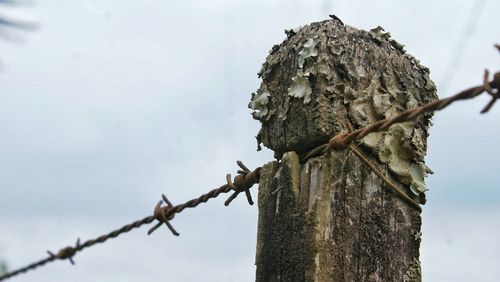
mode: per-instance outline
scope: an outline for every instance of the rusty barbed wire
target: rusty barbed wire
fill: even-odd
[[[329,151],[334,150],[342,150],[347,149],[352,142],[359,140],[371,133],[377,132],[385,130],[391,126],[398,123],[414,121],[420,116],[425,113],[441,110],[453,103],[460,100],[465,100],[474,98],[485,92],[491,96],[491,100],[480,112],[486,114],[500,97],[500,71],[494,74],[492,81],[488,81],[490,72],[486,69],[483,78],[483,84],[464,90],[453,96],[428,103],[418,107],[406,110],[394,117],[380,120],[362,128],[347,132],[338,134],[331,138],[329,142],[315,148],[300,157],[300,163],[312,158],[324,154]],[[495,45],[496,48],[500,49],[500,45]]]
[[[339,134],[330,139],[328,146],[328,150],[342,150],[347,148],[353,141],[361,139],[371,133],[382,131],[397,123],[407,122],[416,120],[416,118],[425,113],[432,112],[444,109],[455,101],[471,99],[476,97],[481,93],[486,92],[492,96],[492,100],[484,107],[481,113],[486,113],[500,96],[498,92],[500,88],[500,72],[497,72],[491,82],[488,81],[489,71],[485,70],[483,85],[478,86],[467,89],[453,96],[428,103],[419,107],[406,110],[392,118],[380,120],[366,127],[355,130],[351,132]]]
[[[155,207],[152,215],[123,226],[97,238],[88,240],[81,244],[79,237],[74,247],[70,246],[60,249],[56,254],[47,250],[48,257],[40,260],[18,269],[4,274],[0,276],[0,281],[2,281],[45,265],[51,261],[68,259],[73,266],[74,264],[73,256],[85,249],[104,242],[147,224],[158,221],[153,227],[148,230],[147,235],[151,234],[164,224],[176,236],[180,236],[170,222],[176,214],[187,208],[194,208],[203,203],[224,193],[233,192],[224,203],[226,207],[237,197],[239,193],[244,192],[250,205],[254,205],[249,189],[259,182],[261,166],[251,172],[241,161],[237,161],[237,165],[241,168],[232,181],[231,174],[227,174],[225,184],[183,204],[174,206],[163,193],[162,198]],[[397,123],[413,121],[421,115],[428,112],[432,112],[444,109],[455,101],[471,99],[485,92],[491,96],[490,102],[482,109],[481,113],[487,113],[500,97],[500,72],[495,73],[492,81],[488,81],[489,71],[485,70],[482,85],[467,89],[451,97],[434,101],[412,109],[405,110],[393,118],[380,120],[366,127],[355,130],[350,129],[348,133],[341,133],[331,138],[329,142],[315,148],[308,153],[300,157],[300,163],[310,158],[318,156],[332,150],[343,150],[349,148],[377,174],[395,192],[411,205],[421,211],[421,207],[412,199],[402,192],[385,177],[378,169],[374,167],[352,143],[371,133],[382,131]],[[500,51],[500,43],[494,46]],[[163,202],[167,205],[162,206]]]
[[[390,181],[388,177],[369,160],[354,144],[350,144],[350,150],[372,171],[385,183],[388,188],[404,201],[414,208],[420,213],[422,213],[422,208],[418,202],[413,199],[404,192],[399,189],[392,181]]]
[[[158,221],[159,222],[148,231],[149,236],[164,223],[175,236],[180,236],[170,223],[176,213],[180,213],[187,208],[194,208],[210,199],[216,198],[221,194],[233,191],[233,194],[224,202],[227,207],[241,192],[245,192],[249,204],[254,205],[249,191],[252,186],[260,181],[260,173],[261,167],[257,167],[254,171],[250,171],[241,161],[237,161],[238,166],[241,168],[233,180],[231,180],[231,174],[226,174],[226,181],[227,183],[196,198],[179,205],[174,206],[164,194],[155,207],[152,215],[123,226],[120,228],[98,237],[81,243],[79,237],[74,247],[70,246],[62,248],[56,253],[47,250],[48,257],[13,271],[4,274],[0,277],[0,281],[2,281],[45,265],[56,260],[63,260],[68,259],[72,265],[74,262],[73,257],[79,252],[96,244],[103,243],[109,239],[117,237],[132,230],[153,222]],[[162,206],[163,202],[167,205]]]
[[[500,97],[500,72],[494,73],[492,81],[489,81],[490,71],[486,69],[483,76],[483,83],[481,85],[464,90],[453,96],[428,103],[418,107],[406,110],[394,117],[380,120],[360,129],[354,130],[348,125],[349,132],[338,134],[331,138],[329,142],[319,146],[300,156],[301,164],[311,158],[319,156],[333,150],[344,150],[348,148],[376,174],[385,182],[388,188],[411,206],[415,208],[421,213],[422,209],[417,201],[414,200],[398,188],[357,149],[353,142],[361,139],[371,133],[382,131],[397,123],[415,121],[417,118],[425,113],[438,111],[445,108],[454,102],[461,100],[465,100],[474,98],[485,92],[491,96],[491,100],[488,103],[481,111],[482,114],[488,112]],[[425,195],[420,197],[420,203],[425,203]],[[495,47],[500,51],[500,45],[496,43]]]

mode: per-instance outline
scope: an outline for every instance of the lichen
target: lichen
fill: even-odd
[[[428,174],[432,172],[420,159],[420,154],[424,154],[423,143],[419,136],[420,132],[410,123],[403,123],[394,125],[384,132],[381,132],[367,135],[362,141],[365,145],[376,150],[379,158],[382,162],[387,164],[390,170],[396,174],[402,183],[409,185],[410,189],[414,194],[419,195],[427,190],[424,179]]]
[[[390,39],[389,41],[390,43],[394,48],[402,53],[406,53],[406,50],[403,48],[406,47],[402,44],[393,39]]]
[[[320,59],[310,68],[309,72],[316,74],[321,74],[327,76],[329,76],[331,73],[330,67],[325,59]]]
[[[304,99],[303,103],[308,104],[311,100],[312,89],[311,88],[309,84],[308,77],[308,73],[303,73],[299,71],[296,76],[292,78],[292,84],[288,89],[288,95],[294,97],[298,98],[302,98]]]
[[[318,55],[318,50],[316,46],[319,42],[317,38],[310,38],[304,44],[302,49],[299,53],[298,63],[298,67],[302,69],[305,62],[305,59],[309,57],[314,57]]]
[[[259,89],[254,93],[252,93],[252,97],[250,102],[247,106],[254,111],[252,114],[254,118],[259,119],[263,118],[267,115],[269,111],[267,105],[269,101],[270,93],[264,90]]]
[[[385,32],[385,31],[382,27],[378,26],[375,28],[370,30],[369,34],[372,39],[379,44],[382,44],[382,42],[387,41],[392,47],[393,48],[399,51],[403,54],[405,54],[406,50],[404,49],[404,45],[389,37],[391,37],[391,36],[389,32]]]
[[[374,134],[370,134],[364,138],[362,142],[367,146],[378,152],[378,157],[383,163],[387,164],[389,169],[394,173],[402,183],[408,185],[411,191],[417,195],[419,195],[427,190],[424,179],[431,170],[423,163],[426,147],[425,143],[426,135],[423,129],[416,126],[415,122],[408,122],[394,125],[383,132]],[[399,90],[398,74],[392,71],[387,74],[373,76],[368,86],[360,93],[363,94],[353,98],[351,104],[351,115],[355,122],[361,126],[365,126],[383,118],[392,118],[397,115],[406,108],[410,108],[417,107],[420,103],[414,96]],[[372,31],[371,33],[377,34],[384,30],[380,28],[377,32]]]
[[[410,185],[410,189],[414,194],[419,195],[424,192],[428,190],[426,187],[425,182],[425,177],[431,172],[429,168],[422,162],[418,162],[416,163],[412,163],[410,167],[410,173],[412,181]]]
[[[391,36],[389,32],[385,32],[385,31],[381,26],[377,26],[377,27],[370,30],[369,34],[372,39],[379,44],[386,40],[389,40],[390,36]]]
[[[346,124],[350,124],[354,130],[365,127],[381,119],[393,117],[407,109],[413,108],[436,99],[436,89],[429,76],[429,70],[410,54],[404,52],[403,46],[390,37],[389,33],[378,27],[368,32],[359,30],[334,20],[328,20],[288,31],[286,39],[268,55],[259,74],[262,79],[261,88],[270,93],[268,110],[259,114],[262,128],[259,134],[263,144],[275,151],[277,157],[288,151],[307,152],[322,142],[326,142],[334,135],[347,130]],[[388,169],[400,182],[417,194],[426,190],[423,178],[429,171],[423,162],[426,152],[430,113],[412,122],[396,125],[382,132],[365,136],[362,142]]]
[[[422,276],[420,262],[418,258],[413,258],[409,268],[405,274],[403,278],[403,282],[421,282],[422,280]]]

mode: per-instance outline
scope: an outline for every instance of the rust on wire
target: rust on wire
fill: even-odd
[[[491,96],[491,100],[481,111],[481,113],[487,113],[493,106],[500,97],[500,72],[495,73],[492,80],[489,81],[490,72],[485,69],[482,85],[467,89],[453,96],[428,103],[418,107],[406,110],[392,118],[383,119],[373,123],[366,127],[355,130],[353,130],[348,123],[349,132],[338,134],[331,138],[329,142],[313,149],[300,157],[301,164],[311,158],[319,156],[333,150],[342,150],[349,149],[388,185],[385,185],[410,205],[414,207],[421,213],[422,209],[419,203],[407,195],[398,188],[357,149],[353,142],[361,139],[371,133],[382,131],[397,123],[408,122],[413,121],[423,114],[428,112],[432,112],[444,109],[455,101],[471,99],[476,97],[485,92]],[[421,203],[425,203],[425,195],[419,199]],[[500,44],[494,45],[500,52]]]
[[[74,255],[76,254],[77,250],[80,246],[80,238],[78,238],[76,244],[76,246],[74,247],[69,246],[62,249],[56,254],[52,253],[51,251],[47,251],[47,254],[48,252],[50,258],[55,259],[62,259],[60,260],[68,259],[73,266],[75,264],[73,258]]]
[[[254,204],[249,190],[254,184],[258,183],[260,176],[260,167],[253,171],[251,171],[240,161],[236,161],[241,170],[238,170],[238,175],[234,179],[234,184],[231,180],[231,176],[229,173],[226,177],[227,185],[235,192],[223,203],[227,206],[237,197],[240,192],[245,192],[247,200],[250,205]]]
[[[404,192],[399,189],[395,184],[390,181],[388,177],[379,169],[352,143],[349,148],[359,159],[383,181],[389,189],[406,202],[411,206],[415,208],[420,213],[422,212],[422,208],[418,202],[413,199]]]
[[[163,224],[165,224],[172,233],[173,235],[178,236],[180,235],[171,224],[169,221],[173,219],[175,215],[171,213],[167,218],[166,213],[166,212],[174,206],[172,204],[164,194],[162,194],[162,199],[164,200],[160,200],[156,206],[155,205],[153,216],[159,222],[148,231],[148,236],[152,233],[157,229]],[[164,201],[167,205],[168,206],[164,207],[161,206]]]
[[[315,148],[300,157],[300,163],[304,162],[308,159],[322,155],[332,150],[346,150],[352,142],[359,140],[371,133],[377,132],[385,130],[391,126],[398,123],[413,121],[424,113],[437,111],[445,108],[454,102],[461,100],[466,100],[474,98],[485,92],[489,94],[492,98],[488,104],[482,109],[481,113],[485,113],[489,111],[494,104],[500,97],[500,72],[495,73],[492,80],[489,82],[489,71],[485,70],[482,85],[474,87],[464,90],[453,96],[425,104],[421,106],[403,111],[394,117],[380,120],[373,123],[365,127],[347,132],[338,134],[331,138],[329,142]],[[500,45],[495,46],[500,50]]]
[[[499,97],[498,89],[500,88],[500,72],[497,72],[494,76],[492,82],[488,81],[489,72],[486,69],[482,85],[470,88],[450,97],[425,104],[418,107],[406,110],[394,117],[380,120],[366,127],[355,130],[351,132],[339,134],[331,138],[326,148],[328,150],[345,150],[354,140],[359,140],[371,133],[382,131],[397,123],[413,121],[421,115],[428,112],[432,112],[444,109],[455,101],[471,99],[476,97],[485,91],[492,96],[492,101],[480,112],[484,113],[487,112]]]
[[[153,222],[159,221],[148,231],[148,235],[158,229],[164,223],[175,236],[180,235],[170,223],[176,213],[180,213],[187,208],[193,208],[223,193],[233,192],[224,204],[228,206],[240,193],[244,192],[250,205],[254,204],[249,190],[253,185],[259,183],[261,166],[251,171],[240,161],[236,162],[241,169],[232,181],[230,174],[226,175],[226,184],[196,198],[179,205],[173,206],[166,196],[162,194],[162,199],[157,204],[152,215],[123,226],[116,230],[87,241],[82,244],[77,240],[76,245],[63,248],[55,254],[48,251],[49,256],[26,266],[0,276],[1,281],[37,268],[59,259],[62,260],[67,259],[74,265],[73,257],[79,252],[96,244],[105,242],[109,239],[117,237],[132,230]],[[324,154],[332,150],[342,150],[349,148],[378,175],[384,180],[388,187],[421,211],[421,207],[412,199],[402,192],[392,183],[372,164],[351,143],[362,138],[371,133],[384,130],[396,123],[412,121],[424,113],[444,109],[455,101],[471,99],[486,91],[492,98],[480,113],[488,112],[500,97],[500,72],[495,73],[492,81],[489,81],[489,73],[486,69],[482,85],[470,88],[448,98],[439,100],[411,109],[405,110],[395,117],[378,121],[366,127],[355,130],[350,129],[348,133],[342,133],[335,136],[327,143],[315,148],[305,155],[301,157],[299,161],[303,162],[310,158]],[[494,45],[500,52],[500,44]],[[163,202],[167,205],[162,206]]]
[[[483,82],[483,86],[484,90],[485,91],[492,97],[489,103],[485,106],[481,112],[481,113],[485,113],[488,112],[495,103],[500,97],[499,88],[500,90],[500,72],[495,73],[492,82],[488,82],[489,72],[490,71],[486,70],[485,71]],[[500,50],[500,45],[497,45],[496,47]]]
[[[68,259],[71,264],[75,264],[73,258],[77,253],[98,243],[103,243],[109,239],[117,237],[132,230],[153,222],[158,221],[148,232],[148,236],[162,225],[165,224],[176,237],[179,234],[170,223],[176,213],[180,213],[187,208],[195,208],[200,204],[217,197],[223,193],[234,192],[226,202],[226,207],[241,192],[245,192],[249,203],[253,204],[249,189],[255,184],[259,183],[261,166],[251,172],[241,161],[236,161],[241,170],[238,170],[238,175],[231,181],[230,177],[226,180],[228,183],[196,198],[179,205],[173,206],[166,196],[162,194],[162,199],[157,204],[152,215],[123,226],[118,229],[90,240],[81,243],[79,238],[74,247],[69,246],[61,249],[56,254],[48,250],[48,257],[16,270],[7,273],[0,276],[1,281],[37,268],[45,265],[56,260],[61,260]],[[167,205],[162,206],[163,202]]]

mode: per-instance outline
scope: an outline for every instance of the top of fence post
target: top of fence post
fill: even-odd
[[[275,45],[270,52],[259,74],[262,80],[260,87],[252,96],[249,107],[254,110],[253,117],[261,122],[262,126],[257,138],[259,143],[273,150],[278,159],[287,151],[306,152],[318,145],[325,143],[335,134],[366,126],[375,121],[393,116],[402,111],[437,99],[435,86],[429,77],[429,70],[404,50],[404,46],[392,39],[389,33],[378,27],[367,32],[345,25],[333,15],[332,19],[314,23],[286,31],[287,38],[279,45]],[[418,194],[426,190],[423,179],[429,170],[423,162],[426,151],[426,141],[432,114],[426,114],[415,121],[395,125],[384,132],[371,134],[362,139],[361,144],[371,149],[381,162],[385,163],[392,172],[396,174],[402,183],[410,185],[414,193]]]

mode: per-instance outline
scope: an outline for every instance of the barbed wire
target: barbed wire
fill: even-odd
[[[423,211],[418,202],[413,199],[395,185],[361,153],[353,143],[353,142],[361,139],[371,133],[382,131],[397,123],[414,121],[419,117],[425,113],[441,110],[453,103],[460,100],[465,100],[474,98],[485,92],[491,96],[491,100],[488,103],[481,111],[482,114],[487,113],[500,97],[500,72],[494,73],[492,81],[489,81],[490,72],[486,69],[483,76],[483,83],[481,85],[464,90],[453,96],[435,101],[427,103],[421,106],[403,111],[394,117],[380,120],[360,129],[354,130],[348,125],[349,132],[338,134],[331,138],[329,142],[319,146],[300,156],[301,164],[311,158],[319,156],[333,150],[344,150],[348,148],[377,175],[383,180],[387,187],[403,200],[416,209],[420,213]],[[419,196],[421,205],[425,203],[425,194]],[[494,46],[500,51],[500,43]]]
[[[176,213],[180,213],[187,208],[195,208],[200,204],[217,197],[223,193],[233,192],[224,204],[228,206],[241,192],[245,193],[249,204],[253,205],[253,201],[249,190],[253,185],[258,183],[260,179],[260,174],[261,166],[251,171],[240,161],[236,162],[241,169],[237,171],[237,174],[232,181],[231,174],[226,174],[226,183],[218,188],[212,190],[196,198],[175,206],[171,203],[165,195],[162,195],[162,200],[160,200],[154,209],[153,215],[145,217],[132,223],[125,225],[120,228],[98,237],[81,243],[79,237],[74,247],[70,246],[62,248],[56,253],[47,250],[49,256],[26,266],[6,273],[0,276],[0,281],[2,281],[45,265],[56,260],[63,260],[68,259],[72,265],[74,263],[73,257],[79,252],[96,244],[104,243],[109,239],[117,237],[132,230],[153,222],[158,221],[148,232],[148,236],[164,224],[165,224],[174,235],[178,236],[179,234],[170,223]],[[167,205],[162,206],[163,202]]]
[[[382,119],[362,128],[351,131],[338,134],[331,138],[329,142],[319,146],[306,153],[301,156],[300,161],[303,162],[311,158],[324,154],[329,151],[334,150],[343,150],[349,148],[350,144],[367,136],[368,134],[385,130],[394,124],[413,121],[425,113],[438,111],[445,108],[456,101],[472,99],[485,92],[491,96],[491,100],[480,112],[486,114],[500,97],[500,72],[495,73],[492,80],[489,82],[489,71],[485,70],[483,78],[483,84],[464,90],[453,96],[424,104],[424,105],[406,110],[391,118]],[[500,50],[500,44],[494,46]]]
[[[414,208],[420,213],[422,213],[422,208],[418,202],[410,197],[409,195],[404,192],[399,188],[373,163],[364,155],[358,147],[353,144],[349,144],[349,148],[354,154],[359,159],[373,172],[385,183],[387,188],[391,190],[394,193],[401,199]]]
[[[79,237],[75,245],[62,248],[56,254],[47,250],[48,257],[7,273],[0,276],[0,281],[5,280],[45,265],[56,260],[63,260],[67,259],[74,265],[73,258],[78,252],[116,237],[147,224],[158,221],[147,233],[149,235],[165,224],[175,237],[180,235],[170,223],[176,213],[180,213],[187,208],[195,208],[200,204],[217,197],[223,193],[233,192],[223,204],[227,206],[242,192],[244,192],[250,205],[254,204],[249,189],[259,182],[261,166],[251,172],[241,161],[237,161],[237,165],[241,168],[232,181],[231,174],[226,174],[226,184],[196,198],[175,206],[164,195],[154,208],[153,214],[93,239],[88,240],[81,244]],[[382,131],[397,123],[413,121],[423,114],[440,110],[459,100],[465,100],[474,98],[485,92],[491,96],[491,100],[480,113],[488,112],[500,97],[500,71],[494,74],[492,81],[489,81],[489,71],[485,70],[482,85],[467,89],[451,97],[428,103],[418,107],[406,110],[394,117],[377,121],[370,125],[356,130],[350,130],[346,133],[341,133],[331,138],[329,142],[315,148],[308,153],[300,157],[300,163],[309,159],[326,153],[332,150],[343,150],[349,148],[387,183],[391,184],[381,172],[372,165],[356,148],[352,143],[371,133]],[[394,185],[388,185],[389,187],[411,205],[421,211],[421,207],[412,199]],[[500,52],[500,44],[494,45]]]

